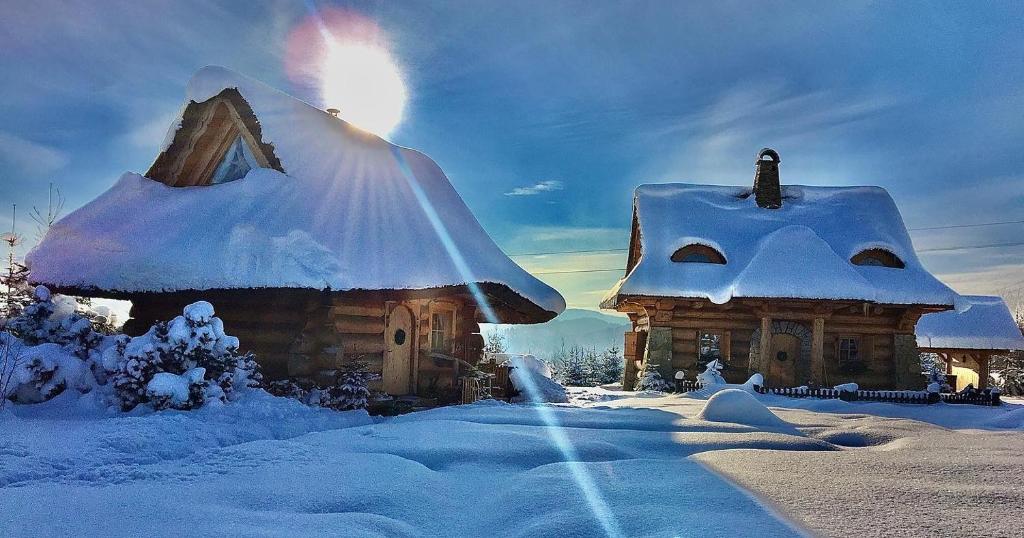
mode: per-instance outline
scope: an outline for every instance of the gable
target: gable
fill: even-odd
[[[181,187],[211,184],[218,172],[223,179],[225,173],[236,175],[254,167],[269,168],[284,172],[272,145],[263,141],[261,126],[251,107],[235,88],[227,88],[208,100],[201,102],[190,101],[182,115],[182,121],[170,145],[159,155],[145,176],[170,186]]]

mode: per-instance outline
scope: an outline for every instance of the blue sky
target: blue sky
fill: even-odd
[[[828,185],[882,185],[896,198],[909,228],[1024,220],[1024,6],[1019,2],[930,3],[906,2],[632,2],[275,2],[82,2],[9,3],[0,22],[0,218],[9,223],[11,202],[22,208],[45,204],[47,183],[57,183],[73,209],[102,192],[125,170],[145,171],[179,108],[188,77],[202,65],[224,65],[320,105],[315,88],[295,84],[285,75],[285,37],[315,9],[344,6],[373,19],[387,34],[410,91],[406,119],[390,139],[426,152],[439,163],[485,228],[508,253],[624,247],[627,243],[632,189],[641,182],[751,183],[755,152],[767,145],[781,152],[783,182]],[[960,292],[1009,294],[1024,285],[1024,246],[922,253],[926,266]],[[912,231],[917,249],[1020,242],[1024,224]],[[565,294],[570,305],[592,308],[621,273],[597,272],[541,276]],[[624,267],[623,252],[517,258],[528,270],[547,271]]]

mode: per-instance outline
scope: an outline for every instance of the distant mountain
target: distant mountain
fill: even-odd
[[[621,350],[623,343],[623,334],[632,327],[627,318],[584,309],[567,309],[560,315],[547,323],[531,325],[483,325],[482,330],[485,337],[492,332],[499,332],[505,336],[508,353],[530,353],[542,358],[549,358],[564,345],[568,348],[576,345],[601,351],[614,346]]]

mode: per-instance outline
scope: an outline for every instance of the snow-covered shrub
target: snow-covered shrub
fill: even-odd
[[[333,384],[318,391],[319,395],[318,405],[337,410],[365,409],[371,401],[372,393],[369,387],[370,382],[380,377],[379,375],[368,371],[365,363],[355,360],[344,363],[336,372]]]
[[[144,335],[132,338],[122,335],[116,337],[114,346],[108,348],[103,358],[104,367],[111,372],[114,391],[122,409],[129,410],[140,404],[151,403],[182,409],[191,409],[209,400],[229,401],[233,397],[236,387],[255,387],[261,384],[262,376],[252,354],[238,353],[239,339],[225,334],[222,321],[214,315],[213,306],[205,300],[186,306],[182,314],[169,322],[158,322]],[[180,388],[184,382],[171,383],[169,376],[161,376],[156,388],[164,389],[173,385],[177,388],[173,398],[166,397],[166,391],[150,391],[150,384],[158,374],[165,373],[180,376],[191,371],[188,386],[201,384],[194,377],[197,373],[200,368],[203,374],[202,401],[194,396],[182,401]]]
[[[648,361],[644,363],[643,368],[639,374],[633,390],[642,391],[667,391],[671,389],[671,385],[665,381],[658,370],[658,365],[652,363]]]
[[[3,390],[2,396],[20,403],[35,403],[47,400],[71,387],[85,393],[106,382],[106,373],[101,364],[102,351],[112,344],[112,339],[96,331],[91,321],[79,313],[77,301],[72,297],[51,294],[47,288],[40,286],[33,291],[33,302],[22,308],[20,314],[8,320],[3,338],[3,345],[9,358],[0,365],[0,380]]]
[[[840,384],[833,387],[833,389],[840,392],[855,393],[860,389],[857,383],[843,383],[845,384]]]
[[[205,380],[205,368],[197,367],[188,370],[180,375],[167,372],[156,373],[146,385],[146,395],[151,406],[157,410],[170,409],[188,410],[202,407],[206,402],[206,398],[209,386],[209,382]]]
[[[697,375],[697,383],[704,385],[717,385],[726,384],[725,380],[720,373],[723,366],[720,361],[716,359],[711,361],[707,364],[704,372]]]
[[[369,387],[370,382],[380,377],[379,375],[368,371],[365,363],[358,361],[350,361],[337,370],[330,383],[319,385],[307,380],[287,379],[269,382],[266,387],[267,392],[275,396],[295,399],[307,405],[323,407],[339,410],[365,409],[374,398],[373,392]]]

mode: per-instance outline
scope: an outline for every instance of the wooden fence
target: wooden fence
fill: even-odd
[[[761,394],[770,394],[798,398],[839,399],[846,401],[860,401],[915,404],[932,404],[942,402],[953,404],[967,404],[989,406],[996,406],[1000,405],[999,393],[990,391],[977,391],[970,393],[932,393],[921,391],[897,391],[875,390],[842,391],[834,389],[824,388],[809,389],[803,388],[768,388],[754,385],[754,390]]]

